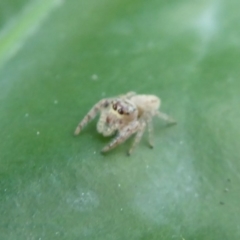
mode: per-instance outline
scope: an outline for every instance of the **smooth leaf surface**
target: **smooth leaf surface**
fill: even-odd
[[[240,81],[239,55],[240,19],[239,10],[240,2],[236,0],[224,1],[196,1],[184,0],[178,1],[108,0],[68,1],[54,0],[40,1],[9,1],[9,6],[1,2],[0,63],[0,128],[2,139],[0,146],[0,239],[8,240],[45,239],[158,239],[201,240],[240,239],[240,202],[239,121]],[[132,141],[130,140],[103,156],[99,151],[111,140],[96,133],[96,120],[89,124],[78,137],[72,137],[75,127],[93,105],[102,98],[121,94],[132,90],[141,93],[158,95],[162,101],[162,110],[175,118],[179,124],[171,127],[156,119],[154,123],[155,149],[149,149],[146,135],[130,158],[125,155]]]

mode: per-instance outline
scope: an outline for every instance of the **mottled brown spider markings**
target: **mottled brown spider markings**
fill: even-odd
[[[152,148],[153,144],[152,135],[153,130],[152,123],[152,119],[155,115],[166,121],[171,123],[175,123],[175,121],[167,115],[163,113],[158,110],[160,106],[160,100],[157,96],[151,95],[139,95],[133,92],[128,92],[130,93],[113,98],[102,99],[96,104],[93,107],[78,125],[75,131],[75,135],[78,135],[85,125],[89,122],[96,117],[96,116],[100,111],[100,116],[99,120],[97,124],[97,131],[104,136],[111,136],[116,133],[117,133],[116,137],[106,146],[102,150],[102,152],[106,152],[114,148],[118,145],[122,143],[126,140],[132,135],[136,133],[134,141],[131,148],[129,149],[128,154],[132,154],[131,153],[136,146],[140,141],[147,125],[148,126],[149,138],[149,143]]]

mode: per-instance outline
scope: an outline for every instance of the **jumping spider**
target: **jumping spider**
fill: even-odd
[[[149,137],[149,143],[150,147],[153,147],[153,141],[152,134],[153,130],[152,123],[152,118],[156,116],[170,123],[176,123],[173,119],[166,114],[159,111],[161,100],[157,96],[151,95],[139,95],[134,92],[130,92],[116,97],[103,99],[96,103],[88,113],[79,124],[76,129],[74,134],[77,135],[80,133],[84,126],[88,124],[92,120],[96,117],[96,116],[100,111],[100,116],[99,120],[97,124],[97,131],[104,136],[112,136],[117,132],[116,137],[107,145],[102,149],[102,152],[106,152],[114,148],[128,139],[132,135],[136,133],[134,141],[131,148],[129,149],[128,154],[130,155],[135,147],[140,141],[147,125],[148,129]]]

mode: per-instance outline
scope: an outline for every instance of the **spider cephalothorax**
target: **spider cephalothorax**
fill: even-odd
[[[132,121],[136,118],[138,114],[138,110],[134,104],[128,100],[127,99],[121,100],[123,99],[115,99],[117,100],[112,100],[101,112],[97,127],[98,132],[103,134],[103,136],[109,136],[113,135],[116,131],[121,129],[128,123]]]
[[[138,95],[134,92],[130,92],[126,94],[115,98],[109,98],[100,100],[89,112],[78,125],[75,131],[75,135],[78,135],[83,127],[96,116],[99,111],[101,115],[97,124],[97,131],[105,136],[110,136],[117,132],[117,136],[113,140],[112,142],[102,149],[102,153],[110,150],[126,140],[133,134],[136,133],[135,140],[132,147],[129,151],[129,155],[140,140],[147,124],[149,132],[149,140],[150,146],[153,146],[152,141],[152,118],[156,115],[161,118],[167,121],[172,122],[176,122],[165,114],[160,112],[158,109],[160,106],[160,99],[153,95]]]

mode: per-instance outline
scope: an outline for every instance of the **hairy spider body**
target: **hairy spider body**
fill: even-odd
[[[106,152],[114,148],[128,139],[132,135],[137,133],[132,146],[127,153],[130,154],[136,146],[140,141],[147,125],[148,126],[149,138],[149,143],[151,147],[153,147],[152,134],[153,130],[152,123],[152,119],[155,115],[171,123],[175,123],[175,121],[167,115],[159,111],[159,108],[161,103],[160,99],[156,96],[152,95],[139,95],[134,92],[128,92],[130,93],[113,98],[102,99],[96,104],[93,107],[78,125],[75,131],[75,135],[79,134],[85,125],[89,122],[96,117],[96,116],[100,111],[100,116],[99,120],[97,124],[97,131],[104,136],[111,136],[117,132],[116,137],[106,146],[102,150],[102,152]]]

